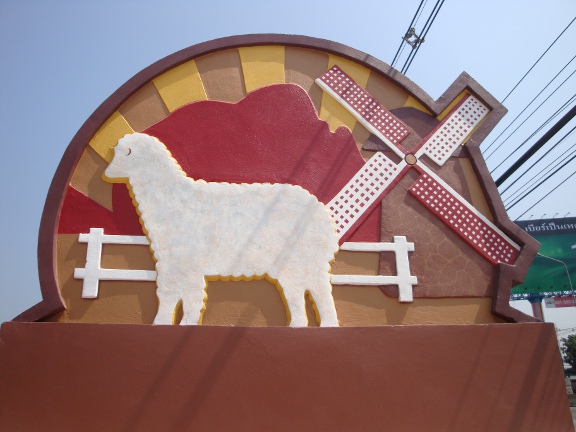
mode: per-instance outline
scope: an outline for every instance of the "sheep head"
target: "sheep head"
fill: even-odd
[[[154,137],[141,133],[133,133],[126,135],[120,139],[114,149],[114,157],[105,171],[103,177],[106,181],[116,183],[127,183],[132,174],[135,174],[138,169],[158,151],[157,148],[162,146]]]

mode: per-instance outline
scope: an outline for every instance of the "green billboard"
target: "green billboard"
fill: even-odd
[[[513,288],[511,294],[511,300],[548,297],[574,296],[573,285],[576,278],[576,218],[563,218],[559,219],[548,219],[521,221],[514,222],[541,243],[540,249],[529,270],[524,283]]]

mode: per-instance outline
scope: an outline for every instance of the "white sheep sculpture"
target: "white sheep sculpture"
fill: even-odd
[[[128,183],[156,262],[159,309],[153,324],[173,324],[177,308],[181,302],[183,310],[182,324],[192,325],[200,322],[205,305],[206,278],[215,277],[241,279],[248,279],[266,276],[274,280],[281,287],[289,317],[290,326],[307,326],[305,295],[308,291],[313,298],[321,326],[338,326],[330,279],[331,264],[338,249],[338,240],[332,219],[325,207],[312,194],[298,186],[286,184],[236,184],[209,182],[188,178],[163,143],[154,137],[140,133],[132,133],[120,139],[114,150],[114,157],[104,174],[108,181]]]

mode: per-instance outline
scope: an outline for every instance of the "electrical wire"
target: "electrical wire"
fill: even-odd
[[[422,42],[424,41],[426,36],[437,16],[445,0],[437,0],[435,5],[423,28],[421,38]],[[412,62],[416,55],[419,50],[421,43],[419,43],[415,49],[413,48],[403,67],[401,71],[402,74],[406,74]]]
[[[510,204],[514,200],[522,193],[526,191],[527,188],[531,187],[543,177],[556,168],[561,162],[561,160],[564,160],[576,154],[576,149],[567,155],[562,155],[558,156],[555,160],[550,163],[550,165],[543,168],[535,175],[529,180],[521,186],[508,197],[503,200],[505,206]]]
[[[574,95],[566,102],[554,113],[542,124],[511,153],[498,164],[495,168],[490,171],[491,174],[499,168],[508,158],[512,156],[524,146],[528,142],[539,132],[546,126],[555,118],[568,106],[576,99],[576,95]]]
[[[575,58],[576,60],[576,54],[546,85],[526,106],[506,127],[491,143],[484,151],[488,151],[496,142],[515,122],[530,106],[551,84],[566,68]]]
[[[397,58],[400,58],[404,50],[406,44],[404,40],[403,39],[399,48],[399,52],[398,56],[400,56]],[[391,66],[394,67],[395,67],[396,61],[396,57]]]
[[[528,189],[532,187],[544,177],[554,170],[564,161],[568,158],[570,158],[576,154],[576,150],[567,155],[562,155],[555,159],[555,161],[551,163],[551,166],[545,167],[536,174],[533,178],[528,181],[518,189],[509,197],[504,200],[505,207],[509,205],[515,201],[521,194],[525,193]]]
[[[524,185],[522,189],[515,191],[514,196],[509,198],[505,200],[504,205],[506,208],[514,204],[516,200],[523,199],[524,195],[528,195],[531,193],[532,189],[537,188],[540,181],[546,181],[548,177],[554,170],[563,168],[559,165],[564,162],[567,158],[562,158],[562,160],[558,161],[555,165],[550,167],[546,167],[540,171],[539,176],[532,179],[530,183]],[[566,156],[571,160],[576,155],[575,151]]]
[[[413,17],[411,22],[405,35],[409,33],[411,28],[413,28],[417,23],[421,14],[421,10],[426,6],[427,0],[421,0],[417,10]],[[401,55],[405,46],[405,41],[403,38],[391,64],[393,68]]]
[[[573,133],[576,128],[576,126],[575,126],[567,133],[548,150],[549,154],[552,151]],[[522,176],[520,176],[516,179],[508,186],[502,191],[499,193],[502,195],[519,180],[520,180]],[[526,175],[534,166],[540,162],[540,160],[536,160],[530,167],[526,169],[522,175]]]
[[[559,39],[566,31],[572,24],[576,19],[576,17],[575,17],[552,43],[538,59],[532,66],[518,82],[506,96],[502,101],[502,103],[509,97],[520,84],[545,55]]]
[[[536,107],[514,130],[488,155],[485,157],[487,161],[510,137],[532,117],[532,115],[536,113],[543,105],[545,103],[568,81],[568,79],[572,77],[576,72],[575,70],[561,83],[557,86],[555,90]]]
[[[503,176],[498,179],[497,184],[499,186],[546,143],[554,134],[564,126],[564,124],[558,125],[566,119],[571,119],[570,113],[574,111],[574,107],[566,115],[531,147]],[[552,172],[547,171],[548,175],[529,190],[525,192],[513,202],[506,206],[507,211],[512,208],[541,186],[568,164],[576,158],[575,152],[572,152],[564,163],[558,167],[558,162]],[[576,20],[575,16],[571,21],[511,90],[502,101],[503,102],[510,96],[546,54],[562,36],[573,23]],[[503,134],[528,108],[574,59],[574,56],[554,77],[522,111],[500,134],[490,145],[488,148],[492,147]],[[511,156],[519,150],[530,139],[540,130],[563,110],[567,106],[572,102],[574,98],[572,98],[542,125],[526,140],[515,150],[509,155]],[[573,172],[569,177],[565,179],[524,212],[519,218],[521,217],[542,201],[545,197],[551,194],[569,179],[573,177],[576,172]],[[529,118],[552,96],[574,73],[561,83],[553,93],[549,96],[530,114]],[[493,155],[528,119],[525,119],[489,156]],[[526,175],[539,161],[537,161],[530,166],[519,178]],[[574,128],[555,144],[554,148],[573,132]],[[508,186],[504,192],[508,190],[518,179]],[[500,167],[504,161],[502,161],[492,172]],[[518,190],[511,195],[513,196],[517,195]],[[526,185],[525,183],[519,190],[523,189]],[[554,128],[556,132],[551,133]]]
[[[529,208],[516,219],[518,219],[528,212],[529,211],[538,204],[545,198],[550,195],[563,184],[576,174],[576,171],[572,173],[572,174],[559,184],[547,194],[545,195],[539,200]]]
[[[405,38],[409,33],[411,28],[414,26],[418,19],[420,10],[423,4],[427,2],[427,0],[421,0],[417,10],[414,15],[410,24],[407,31],[406,31],[405,35],[401,40],[400,44],[397,51],[391,64],[392,67],[394,67],[397,61],[401,56],[405,46],[406,42]]]
[[[509,210],[538,188],[569,163],[576,158],[576,154],[570,158],[571,159],[566,160],[563,164],[546,177],[531,189],[519,198],[513,203],[506,207],[506,210]],[[550,192],[544,196],[547,196],[556,189],[559,185]]]
[[[496,185],[500,186],[535,154],[551,139],[571,121],[576,115],[576,105],[575,105],[543,135],[519,158],[495,181]]]

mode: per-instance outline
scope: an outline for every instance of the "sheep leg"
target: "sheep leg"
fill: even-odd
[[[174,320],[176,306],[177,306],[181,298],[173,292],[166,290],[161,290],[160,287],[157,291],[157,295],[159,303],[158,311],[154,320],[153,324],[158,325],[172,325]]]
[[[195,325],[200,324],[202,313],[205,307],[206,294],[205,290],[206,282],[203,276],[187,281],[186,293],[182,295],[183,301],[183,316],[180,325]]]
[[[320,327],[335,327],[339,326],[336,310],[332,294],[332,287],[328,273],[326,276],[318,280],[310,290],[320,318]],[[310,282],[308,282],[311,286]]]
[[[282,287],[284,296],[290,315],[290,320],[289,327],[306,327],[308,324],[307,316],[305,306],[305,297],[304,292],[297,284],[291,283],[283,283],[279,279],[279,282]]]
[[[198,324],[198,318],[192,322],[189,312],[190,308],[189,303],[195,292],[199,292],[201,297],[201,304],[203,304],[204,286],[204,279],[202,275],[191,280],[191,277],[172,278],[165,276],[176,273],[174,270],[158,262],[157,265],[157,295],[159,303],[158,311],[153,324],[159,324],[170,325],[174,324],[177,307],[181,301],[184,314],[180,324]],[[196,280],[197,283],[193,285],[192,280]],[[199,315],[200,309],[197,310]]]

